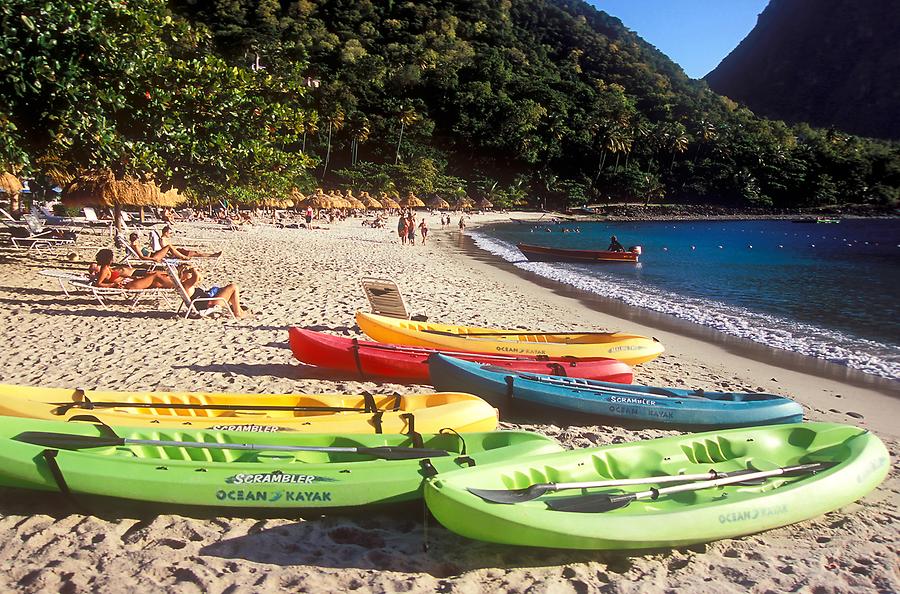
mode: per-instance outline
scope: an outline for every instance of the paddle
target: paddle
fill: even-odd
[[[752,472],[743,475],[691,483],[658,489],[654,488],[644,491],[619,495],[593,494],[547,502],[548,507],[553,510],[558,511],[589,513],[602,513],[625,507],[634,501],[642,499],[657,499],[663,495],[701,490],[716,487],[738,484],[750,479],[761,479],[777,476],[790,476],[800,474],[813,473],[828,468],[833,463],[812,463],[786,467],[765,471]]]
[[[752,468],[743,470],[727,472],[720,472],[713,470],[704,473],[677,475],[668,475],[628,479],[613,479],[602,481],[597,481],[562,483],[537,483],[525,488],[519,489],[501,490],[468,488],[469,492],[487,501],[504,504],[513,504],[533,500],[549,492],[574,489],[636,485],[656,483],[656,484],[719,479],[750,474],[758,471]],[[756,485],[757,481],[749,481]]]
[[[135,439],[116,437],[88,436],[36,431],[26,431],[14,437],[18,441],[45,447],[64,449],[71,449],[133,445],[145,445],[165,447],[182,447],[212,449],[225,449],[259,451],[301,451],[362,454],[388,460],[402,460],[449,456],[450,452],[442,450],[393,446],[359,447],[304,446],[233,443],[197,442],[161,440]]]
[[[170,403],[157,402],[153,403],[79,401],[81,402],[49,403],[48,404],[59,407],[51,412],[56,415],[63,415],[73,408],[80,408],[88,410],[99,408],[138,408],[215,410],[238,411],[242,410],[253,411],[329,412],[379,412],[368,409],[355,407],[307,406],[255,405],[245,405]]]
[[[514,376],[526,380],[587,391],[598,392],[612,392],[646,397],[651,395],[675,398],[702,399],[709,399],[700,392],[680,394],[666,388],[650,387],[650,392],[644,392],[623,388],[592,385],[578,378],[556,379],[552,376],[537,375],[514,371],[494,366],[486,365],[482,367],[495,372]]]
[[[558,336],[581,335],[608,335],[617,333],[619,331],[583,331],[561,332],[548,332],[516,331],[502,330],[478,332],[468,332],[464,334],[430,329],[424,329],[422,332],[459,338],[475,337],[506,336]]]

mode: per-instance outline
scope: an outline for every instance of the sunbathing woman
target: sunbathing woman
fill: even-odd
[[[115,288],[122,288],[135,290],[153,288],[173,288],[174,285],[166,273],[157,271],[147,271],[143,276],[137,277],[130,276],[136,273],[134,269],[126,267],[120,270],[112,268],[112,263],[114,256],[113,251],[109,249],[102,249],[97,252],[96,263],[99,267],[94,283],[96,287]]]
[[[201,310],[218,305],[225,304],[229,307],[236,318],[241,319],[251,316],[250,310],[241,307],[239,289],[236,284],[231,283],[221,287],[215,286],[206,291],[198,286],[201,280],[200,273],[190,265],[184,264],[179,267],[179,275],[181,282],[191,299],[200,298],[215,298],[217,301],[203,301],[195,304],[196,309]]]
[[[170,226],[166,224],[161,231],[161,243],[162,247],[160,252],[168,248],[173,256],[182,259],[187,259],[197,257],[211,257],[216,258],[221,256],[222,252],[206,253],[188,249],[175,247],[171,243],[172,230]]]
[[[139,234],[132,232],[129,236],[129,244],[141,260],[160,262],[165,258],[182,259],[188,259],[187,256],[170,245],[163,246],[161,249],[151,253],[147,247],[139,245]]]

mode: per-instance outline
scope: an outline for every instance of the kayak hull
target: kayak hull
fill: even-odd
[[[75,444],[81,438],[108,438],[110,429],[95,425],[0,417],[0,479],[6,486],[49,491],[60,490],[44,451],[55,451],[53,459],[70,492],[77,495],[100,496],[155,504],[235,510],[344,508],[362,505],[402,502],[420,498],[424,473],[421,459],[387,460],[351,453],[311,452],[288,452],[264,449],[257,451],[149,445],[86,446],[52,449],[14,439],[23,432],[43,432],[66,435]],[[424,448],[447,450],[451,455],[427,458],[438,474],[476,464],[507,460],[512,457],[550,453],[563,450],[551,439],[525,431],[484,433],[423,435]],[[254,444],[263,446],[366,447],[392,446],[413,448],[410,437],[398,435],[357,435],[269,434],[181,429],[130,428],[114,426],[115,435],[130,439],[170,440],[224,444]],[[470,461],[462,457],[462,438]]]
[[[634,421],[658,424],[712,428],[736,427],[768,424],[800,422],[803,418],[803,407],[789,398],[770,394],[709,392],[674,388],[660,388],[559,377],[545,374],[526,374],[465,361],[437,354],[429,360],[430,370],[436,390],[454,389],[476,394],[497,406],[511,402],[519,401],[624,421]]]
[[[577,333],[527,333],[522,331],[450,325],[386,317],[361,311],[356,313],[356,321],[366,335],[378,342],[464,352],[519,356],[524,355],[533,356],[589,358],[613,358],[632,366],[649,361],[659,356],[665,350],[658,341],[643,336],[617,332]]]
[[[887,476],[890,460],[885,446],[874,434],[851,426],[823,423],[807,423],[701,433],[566,452],[473,468],[439,476],[425,484],[425,497],[429,510],[446,528],[470,538],[505,544],[576,549],[624,550],[682,546],[751,534],[809,519],[849,504],[870,492]],[[649,489],[647,485],[554,492],[528,502],[507,505],[487,502],[466,489],[470,488],[491,489],[522,489],[536,483],[601,480],[740,470],[752,467],[763,470],[816,461],[835,464],[815,474],[771,478],[761,485],[733,485],[639,500],[613,511],[586,513],[550,510],[545,502],[599,492],[618,494]]]
[[[509,356],[443,351],[421,347],[385,344],[336,336],[304,329],[291,327],[289,331],[290,345],[294,356],[303,363],[359,376],[363,380],[378,378],[401,382],[429,384],[428,357],[433,353],[442,352],[465,360],[491,364],[505,368],[534,373],[556,373],[560,375],[625,383],[630,383],[633,377],[631,368],[623,362],[610,358],[578,359],[561,357],[553,358],[539,358],[535,356]]]
[[[197,428],[254,432],[276,432],[283,431],[338,434],[351,433],[407,433],[412,429],[421,432],[435,433],[445,428],[468,432],[491,431],[497,427],[497,411],[478,397],[467,394],[374,395],[368,406],[364,395],[308,394],[279,395],[152,392],[107,392],[0,385],[0,415],[58,420],[84,420],[116,425],[131,425],[182,428]],[[308,410],[275,410],[270,407],[304,408]],[[348,408],[344,411],[322,410],[328,407]]]
[[[621,252],[598,250],[582,250],[545,247],[518,243],[517,247],[529,261],[546,262],[604,263],[609,262],[615,262],[638,263],[640,253],[632,251]]]

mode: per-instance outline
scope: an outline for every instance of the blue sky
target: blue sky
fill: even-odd
[[[714,68],[755,26],[758,14],[768,5],[768,0],[587,0],[594,6],[621,20],[623,24],[678,63],[688,75],[694,78],[701,78]]]

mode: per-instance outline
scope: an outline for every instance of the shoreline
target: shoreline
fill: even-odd
[[[669,355],[720,363],[722,373],[737,375],[740,380],[754,384],[754,389],[789,395],[817,413],[816,419],[868,426],[881,434],[900,438],[900,428],[890,420],[900,418],[900,382],[867,373],[824,360],[764,345],[665,314],[632,306],[552,280],[519,268],[497,256],[478,247],[470,236],[452,230],[454,249],[487,273],[501,275],[499,280],[521,286],[524,281],[544,298],[552,301],[560,307],[576,311],[579,318],[592,321],[591,325],[658,337]],[[467,229],[471,230],[505,221],[500,217],[475,220]],[[640,365],[635,371],[635,383],[643,383]]]

